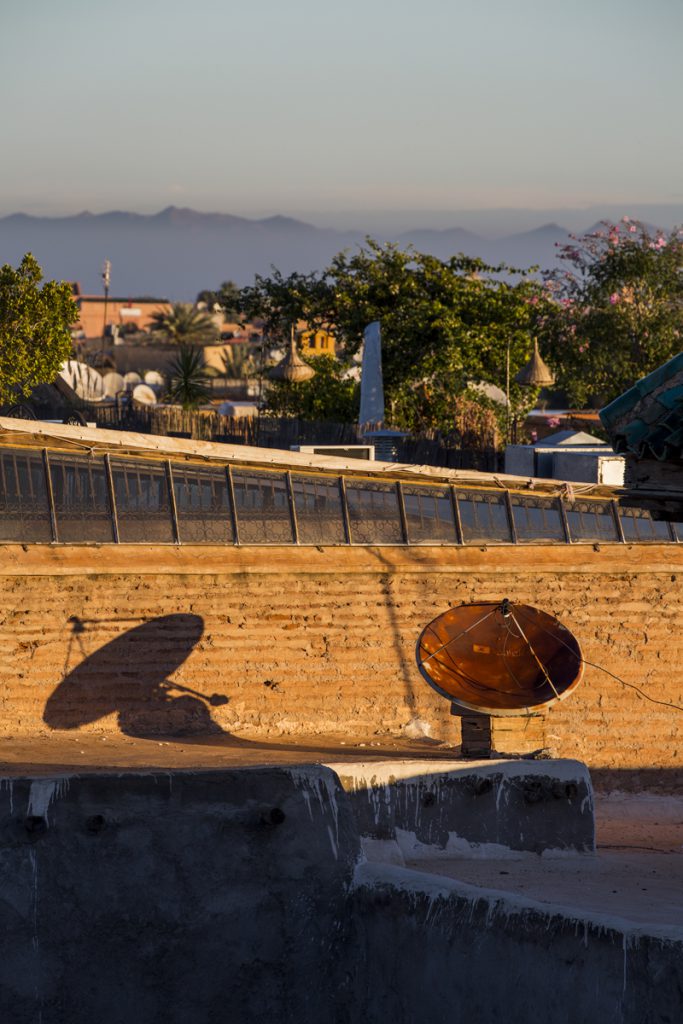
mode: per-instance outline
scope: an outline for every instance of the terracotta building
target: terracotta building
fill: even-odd
[[[143,331],[148,330],[152,321],[153,314],[170,308],[170,303],[166,299],[134,298],[123,298],[111,297],[106,301],[106,314],[104,296],[82,294],[78,282],[73,287],[73,297],[79,309],[79,319],[74,326],[75,332],[86,339],[99,338],[114,326],[128,329],[131,325],[138,330]]]

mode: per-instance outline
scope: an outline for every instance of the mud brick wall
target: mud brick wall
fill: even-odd
[[[683,546],[534,546],[494,548],[225,548],[114,546],[3,546],[0,550],[3,601],[0,611],[0,735],[23,735],[73,729],[141,735],[219,730],[243,736],[421,736],[458,742],[458,720],[450,716],[448,703],[429,688],[415,668],[414,645],[423,626],[447,607],[466,601],[510,599],[535,605],[558,616],[580,639],[586,659],[611,670],[655,700],[683,705]],[[650,701],[590,666],[577,692],[552,710],[546,719],[546,744],[559,756],[577,757],[602,769],[675,769],[683,764],[683,713]]]

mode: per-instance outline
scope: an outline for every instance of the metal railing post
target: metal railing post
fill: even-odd
[[[174,483],[172,467],[170,460],[166,460],[165,465],[167,485],[169,490],[169,497],[174,538],[174,543],[181,544],[178,517],[177,506],[174,487]]]
[[[239,535],[239,528],[236,503],[232,470],[232,466],[228,465],[225,467],[231,518],[232,519],[233,537],[233,544],[238,546],[240,542]]]
[[[105,475],[110,505],[112,526],[113,539],[114,543],[120,543],[119,527],[112,468],[109,454],[104,454]]]
[[[506,508],[512,542],[514,544],[518,544],[518,538],[510,492],[506,489],[504,493],[505,505]]]
[[[300,543],[299,534],[297,514],[293,490],[292,476],[290,471],[286,471],[286,486],[290,517],[294,541],[295,545]]]
[[[558,501],[560,516],[565,537],[565,542],[569,544],[573,543],[569,527],[567,515],[567,511],[565,506],[563,497],[559,495]]]
[[[408,532],[407,517],[405,507],[405,502],[401,482],[397,481],[395,486],[398,500],[399,512],[403,542],[406,545],[410,543]]]
[[[52,540],[53,544],[58,542],[58,536],[57,521],[51,475],[48,450],[44,448],[42,452],[44,469],[46,480],[46,489],[49,509],[51,528]]]
[[[459,505],[457,493],[455,486],[451,485],[449,489],[453,513],[456,536],[456,543],[460,545],[464,544],[464,539]]]
[[[618,542],[625,543],[625,536],[619,513],[619,507],[616,500],[612,500],[610,504],[616,528]]]
[[[346,543],[351,544],[352,542],[350,524],[350,519],[348,509],[346,489],[345,480],[343,476],[339,476],[339,482],[340,494],[342,506],[342,513]]]

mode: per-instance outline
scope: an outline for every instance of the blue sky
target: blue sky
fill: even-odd
[[[674,0],[450,0],[348,0],[333,4],[320,0],[115,0],[25,0],[21,3],[0,3],[0,78],[3,98],[0,214],[18,211],[52,214],[124,208],[150,213],[171,204],[254,216],[278,212],[301,216],[357,211],[579,206],[609,202],[683,202],[683,138],[678,107],[683,91],[683,4]]]

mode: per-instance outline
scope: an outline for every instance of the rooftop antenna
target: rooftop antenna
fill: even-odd
[[[105,259],[101,276],[103,281],[104,291],[104,308],[103,317],[102,340],[102,352],[104,352],[107,321],[108,300],[111,275],[111,260]]]

